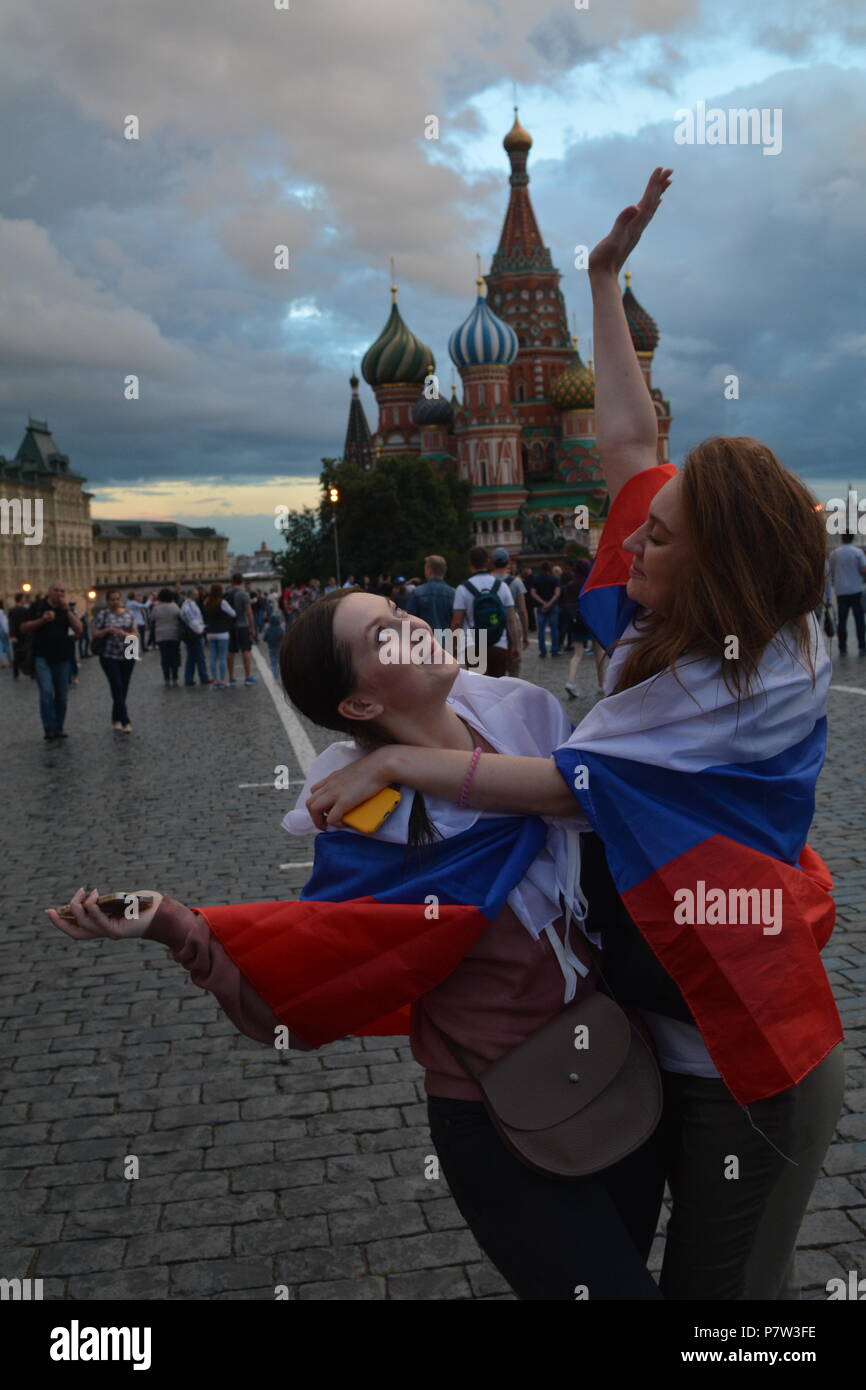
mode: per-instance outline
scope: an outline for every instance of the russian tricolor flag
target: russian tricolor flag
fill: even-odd
[[[326,831],[315,836],[315,867],[299,901],[252,903],[200,909],[214,935],[280,1021],[305,1042],[318,1046],[350,1034],[394,1035],[409,1032],[410,1005],[447,977],[491,924],[546,842],[548,828],[537,817],[480,818],[469,830],[417,849],[344,830]]]
[[[735,1097],[743,1104],[775,1094],[799,1082],[842,1037],[841,1023],[819,953],[831,933],[835,915],[829,872],[806,842],[826,741],[825,705],[831,666],[815,622],[813,640],[814,684],[791,635],[767,649],[751,695],[738,702],[722,681],[718,660],[699,656],[681,663],[678,680],[669,671],[600,702],[555,756],[557,767],[605,845],[610,870],[626,908],[691,1009],[712,1058]],[[676,470],[666,464],[637,474],[616,498],[580,605],[589,625],[607,647],[625,631],[636,609],[625,593],[630,560],[621,544],[645,519],[652,496]],[[625,648],[619,647],[612,658],[607,687],[612,689]]]

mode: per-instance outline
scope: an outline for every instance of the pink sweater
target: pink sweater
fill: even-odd
[[[545,936],[535,941],[507,906],[447,979],[426,994],[412,1008],[410,1043],[414,1057],[426,1069],[425,1088],[430,1095],[480,1101],[481,1093],[456,1060],[436,1028],[437,1022],[468,1052],[471,1063],[481,1071],[533,1033],[563,1008],[564,980],[554,952]],[[260,1042],[272,1045],[279,1021],[212,935],[203,917],[170,897],[165,897],[143,937],[167,945],[179,963],[186,967],[194,983],[214,994],[225,1013],[240,1031]],[[591,962],[588,947],[578,931],[573,932],[572,949],[588,966]],[[596,971],[578,983],[578,997],[595,989]],[[290,1033],[290,1047],[313,1051],[310,1045]]]

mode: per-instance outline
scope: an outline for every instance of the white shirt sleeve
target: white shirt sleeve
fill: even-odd
[[[301,835],[315,833],[320,833],[314,824],[306,808],[306,802],[310,795],[312,785],[322,780],[339,769],[359,759],[363,754],[354,741],[335,742],[315,758],[307,774],[304,785],[297,799],[294,809],[287,813],[282,822],[283,828],[292,834]]]

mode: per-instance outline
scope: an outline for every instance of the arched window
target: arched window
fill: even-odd
[[[525,443],[521,443],[521,458],[524,476],[529,469],[529,459],[527,447]]]
[[[546,460],[547,466],[551,469],[555,469],[557,461],[556,452],[556,447],[554,441],[549,441],[546,447]]]
[[[526,389],[524,381],[522,379],[518,379],[515,383],[514,394],[514,400],[520,402],[526,401]]]

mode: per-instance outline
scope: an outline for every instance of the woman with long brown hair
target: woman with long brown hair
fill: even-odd
[[[824,750],[830,664],[814,613],[822,600],[826,540],[817,505],[804,486],[755,438],[712,438],[690,450],[680,471],[658,462],[657,417],[632,346],[616,277],[670,184],[669,170],[656,169],[638,206],[626,208],[589,259],[595,331],[597,443],[613,506],[582,601],[582,613],[610,656],[603,698],[551,760],[481,756],[470,770],[460,752],[384,747],[314,787],[307,806],[317,824],[338,825],[346,812],[391,782],[455,800],[462,791],[473,807],[551,816],[585,813],[595,833],[582,837],[582,886],[590,904],[585,930],[603,944],[603,978],[618,1002],[638,1005],[653,1033],[664,1074],[668,1179],[674,1200],[660,1288],[668,1299],[785,1298],[799,1226],[842,1105],[842,1029],[819,953],[834,922],[829,876],[806,842]]]

